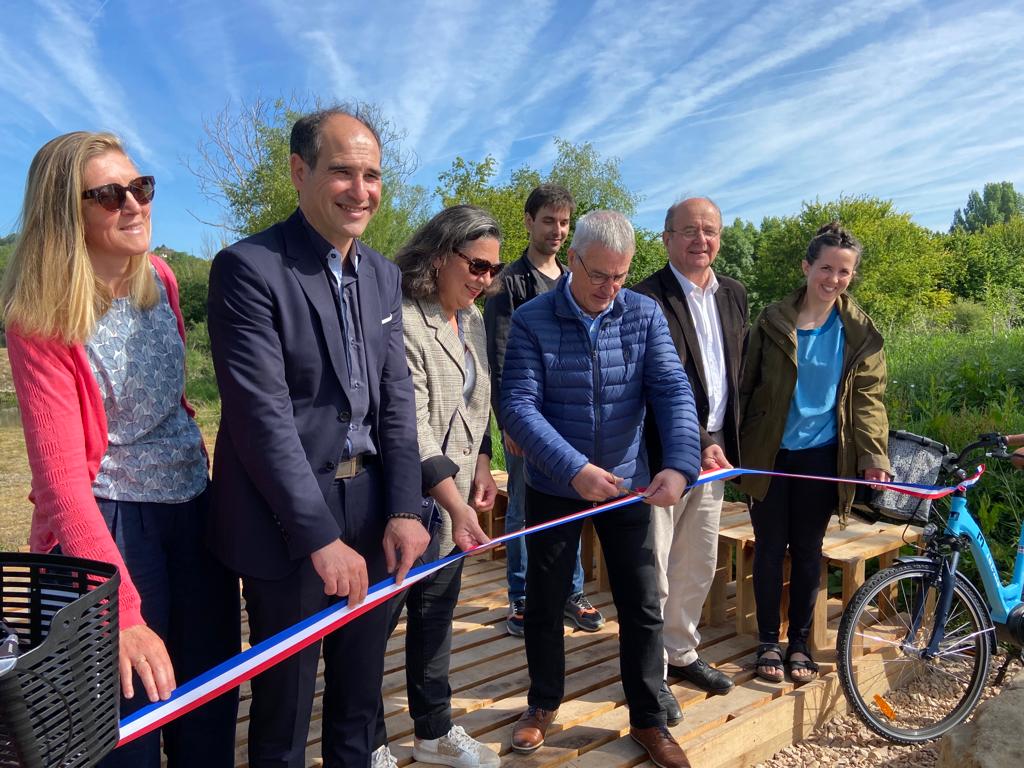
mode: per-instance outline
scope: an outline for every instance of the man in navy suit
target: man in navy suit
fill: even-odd
[[[369,586],[394,571],[400,580],[430,540],[419,515],[421,497],[414,392],[404,353],[399,269],[358,240],[380,203],[381,143],[371,124],[355,111],[334,107],[299,118],[291,132],[290,178],[298,193],[298,209],[290,218],[219,252],[210,270],[209,333],[223,409],[214,458],[211,543],[221,560],[241,575],[252,643],[268,638],[344,596],[353,604],[363,601]],[[369,766],[380,695],[387,624],[387,611],[376,608],[324,640],[323,755],[325,766]],[[253,678],[249,731],[249,763],[253,766],[304,766],[319,650],[318,643]]]

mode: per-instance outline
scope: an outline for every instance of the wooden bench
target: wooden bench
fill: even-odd
[[[811,643],[812,652],[819,653],[834,649],[834,633],[828,629],[828,581],[830,568],[838,568],[842,578],[842,606],[846,606],[858,588],[864,583],[866,562],[879,557],[880,567],[891,565],[903,545],[916,542],[920,537],[920,529],[897,524],[877,523],[871,524],[851,518],[846,528],[840,528],[838,520],[832,520],[823,542],[820,587],[814,610]],[[754,534],[745,503],[732,502],[723,505],[719,536],[718,567],[705,609],[705,620],[713,625],[724,622],[725,592],[729,581],[734,579],[736,591],[736,629],[738,633],[757,633],[752,571],[754,548]],[[784,622],[788,605],[788,589],[784,588],[782,614]],[[788,566],[784,573],[784,586],[788,586]]]

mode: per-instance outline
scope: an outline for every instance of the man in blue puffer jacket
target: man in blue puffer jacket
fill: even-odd
[[[653,300],[620,287],[626,282],[636,242],[631,224],[623,215],[610,211],[594,211],[579,219],[568,255],[568,275],[551,291],[523,305],[513,315],[502,382],[502,420],[507,433],[526,456],[526,522],[530,527],[647,486],[647,504],[636,503],[593,518],[604,553],[620,626],[620,666],[633,737],[661,768],[680,768],[689,764],[665,725],[666,713],[658,694],[662,681],[662,624],[650,527],[651,505],[666,507],[676,503],[701,470],[699,430],[691,390],[661,311]],[[529,536],[525,640],[531,683],[527,710],[514,726],[512,749],[525,753],[539,748],[564,694],[564,650],[562,614],[582,525],[578,521]],[[642,438],[645,406],[651,402],[664,449],[663,469],[651,479]]]

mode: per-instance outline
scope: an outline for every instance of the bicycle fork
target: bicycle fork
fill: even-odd
[[[952,603],[956,574],[960,552],[954,549],[950,557],[942,559],[940,569],[940,591],[938,604],[936,608],[932,634],[927,647],[921,653],[922,659],[929,660],[938,655],[940,643],[945,639],[945,633],[946,619]],[[921,599],[923,612],[926,595],[922,595]]]
[[[906,636],[902,645],[903,652],[928,660],[939,655],[939,646],[945,638],[945,620],[952,603],[959,553],[955,549],[950,557],[941,559],[938,573],[927,577],[922,582],[922,586],[911,607],[911,614]],[[935,577],[940,581],[938,598],[932,619],[932,632],[927,645],[919,650],[919,646],[915,640],[925,621],[925,616],[931,596]]]

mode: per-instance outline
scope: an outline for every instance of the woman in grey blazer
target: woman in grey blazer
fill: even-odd
[[[402,273],[403,325],[407,358],[415,389],[418,440],[425,502],[434,502],[430,545],[421,560],[426,562],[488,542],[476,514],[493,506],[497,491],[490,472],[490,385],[483,320],[475,304],[500,270],[500,228],[491,215],[476,206],[459,205],[444,210],[419,229],[394,258]],[[410,713],[415,724],[414,756],[417,761],[461,768],[495,768],[501,762],[497,753],[476,741],[451,720],[451,691],[448,681],[452,620],[461,585],[462,560],[407,589],[406,671]],[[392,765],[381,718],[374,767]],[[397,598],[393,608],[396,618],[402,606]]]

